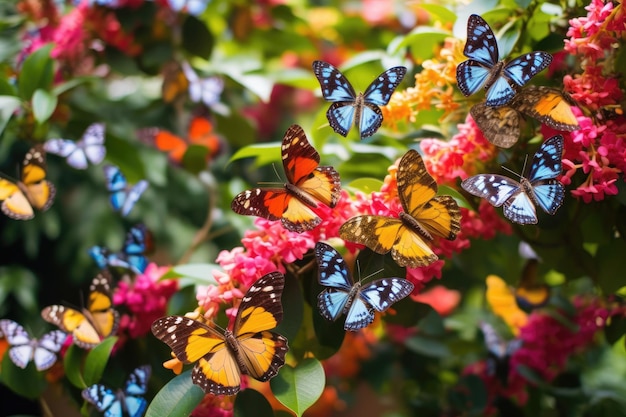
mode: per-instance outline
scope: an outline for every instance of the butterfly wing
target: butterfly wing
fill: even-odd
[[[474,105],[470,110],[470,114],[489,142],[497,146],[504,148],[509,148],[515,144],[519,138],[520,134],[520,116],[517,110],[513,107],[513,103],[498,107],[487,106],[484,102]]]
[[[506,64],[503,71],[506,77],[520,87],[524,85],[534,76],[547,67],[552,61],[552,55],[546,52],[540,51],[535,51],[518,57]]]
[[[131,373],[126,383],[124,391],[124,408],[130,417],[140,417],[147,407],[147,400],[141,396],[146,395],[147,389],[147,385],[151,372],[151,368],[148,364],[137,368]]]
[[[122,406],[119,396],[113,390],[101,384],[94,384],[84,389],[81,393],[84,400],[94,405],[99,412],[104,412],[105,417],[123,417]]]
[[[148,260],[144,255],[149,252],[153,251],[154,247],[153,236],[144,224],[137,224],[130,229],[127,235],[122,252],[126,261],[135,272],[142,273],[144,272],[148,264]]]
[[[487,200],[491,204],[496,207],[500,207],[515,194],[521,192],[521,184],[513,179],[501,175],[493,174],[480,174],[468,178],[461,183],[462,188],[471,194]]]
[[[180,165],[183,157],[187,149],[188,145],[186,140],[166,130],[157,128],[146,128],[138,130],[137,134],[141,141],[159,150],[168,154],[168,158],[175,164]]]
[[[89,161],[93,164],[99,164],[104,159],[106,152],[104,145],[104,138],[105,126],[101,123],[94,123],[87,128],[80,141],[76,142],[64,139],[52,139],[47,141],[44,145],[46,152],[55,154],[66,158],[67,163],[75,169],[86,169]]]
[[[318,297],[318,306],[321,314],[326,320],[334,321],[343,313],[345,308],[350,301],[353,283],[344,260],[334,248],[322,242],[317,242],[315,249],[315,253],[318,264],[318,268],[319,272],[318,279],[321,285],[328,287],[321,292]]]
[[[355,103],[357,96],[353,88],[347,79],[339,70],[329,63],[321,61],[314,61],[312,65],[314,73],[321,87],[323,97],[328,101],[334,102],[327,112],[327,118],[332,129],[342,136],[346,136],[352,125],[355,113]]]
[[[113,334],[117,330],[118,320],[118,313],[113,308],[110,283],[111,279],[110,275],[105,270],[97,275],[92,281],[90,288],[90,292],[86,308],[89,313],[92,322],[101,338],[105,338]]]
[[[1,208],[4,214],[5,214],[11,218],[18,220],[27,220],[34,217],[34,210],[24,193],[20,189],[18,185],[6,179],[0,178],[0,200],[2,200]]]
[[[221,143],[217,135],[214,133],[211,121],[204,117],[196,116],[191,121],[189,126],[188,137],[189,143],[206,147],[209,151],[209,157],[215,156],[219,151],[221,147]]]
[[[346,137],[352,125],[356,112],[356,108],[353,102],[336,102],[331,104],[327,112],[327,118],[332,129],[337,133],[345,137]],[[369,122],[371,129],[380,127],[382,123],[382,113],[379,108],[377,111],[372,108],[367,107],[369,113],[360,118],[363,122],[363,126],[359,126],[362,132]],[[366,108],[365,106],[361,106],[360,109]]]
[[[467,33],[467,40],[463,52],[465,56],[489,68],[495,65],[499,59],[499,52],[496,38],[492,30],[485,20],[479,15],[473,14],[468,18]]]
[[[562,168],[563,137],[559,135],[555,135],[544,142],[534,156],[529,178],[535,199],[541,208],[549,214],[553,215],[561,205],[564,199],[565,189],[562,183],[554,179],[561,174]]]
[[[142,179],[129,189],[127,180],[118,167],[110,165],[104,167],[107,188],[110,193],[110,202],[115,211],[119,211],[122,216],[127,216],[143,193],[147,188],[148,182]]]
[[[360,297],[367,301],[367,303],[380,312],[385,311],[393,304],[409,295],[414,290],[414,285],[408,280],[401,278],[383,278],[374,281],[364,286],[360,292]]]
[[[48,370],[57,361],[57,354],[62,348],[64,343],[67,338],[67,334],[59,330],[54,330],[43,335],[38,341],[34,351],[33,360],[38,371]]]
[[[44,143],[44,148],[47,153],[51,153],[63,157],[67,158],[68,164],[76,169],[86,169],[88,165],[88,162],[85,154],[78,144],[77,142],[67,139],[57,138],[59,139],[50,139]]]
[[[528,86],[520,91],[512,101],[510,105],[525,114],[532,117],[554,129],[564,131],[573,131],[579,129],[579,123],[571,109],[575,104],[571,98],[564,93],[556,89],[543,86]]]
[[[201,102],[208,107],[210,107],[218,103],[224,88],[224,82],[222,78],[215,76],[200,79],[198,83],[190,83],[189,90],[190,99],[194,102]]]
[[[34,351],[34,344],[32,338],[20,324],[11,320],[5,319],[0,320],[0,331],[4,336],[10,346],[9,355],[14,364],[23,369],[25,369],[33,357]]]
[[[368,87],[363,95],[365,103],[370,103],[376,106],[382,106],[387,105],[393,93],[404,77],[407,71],[406,67],[398,66],[389,69],[380,74]]]
[[[223,336],[215,330],[200,322],[189,318],[178,316],[169,316],[156,320],[152,325],[152,331],[155,336],[168,345],[176,357],[184,363],[192,363],[197,362],[192,373],[192,382],[200,387],[207,393],[212,393],[216,395],[232,395],[239,391],[241,379],[239,367],[234,357],[229,351]]]

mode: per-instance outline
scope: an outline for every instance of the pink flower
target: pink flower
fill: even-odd
[[[166,314],[167,302],[178,289],[178,282],[174,280],[159,280],[162,275],[170,268],[160,267],[150,262],[143,274],[136,275],[134,281],[120,281],[113,297],[113,303],[117,306],[124,306],[129,313],[122,316],[120,323],[120,331],[127,331],[131,338],[136,338],[149,333],[153,322]]]
[[[213,319],[218,313],[221,304],[228,304],[232,306],[236,300],[241,300],[244,295],[241,290],[235,287],[233,281],[229,275],[217,270],[213,270],[213,276],[217,282],[217,285],[203,286],[198,287],[196,297],[200,306],[204,312],[204,317],[208,320]],[[233,318],[236,314],[236,309],[231,308],[226,311],[228,318]]]

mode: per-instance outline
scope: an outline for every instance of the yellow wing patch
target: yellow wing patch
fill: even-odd
[[[253,284],[243,298],[238,310],[232,330],[226,330],[222,333],[202,322],[189,318],[177,316],[164,317],[155,321],[152,326],[152,333],[169,346],[177,358],[184,363],[195,363],[192,375],[192,382],[200,387],[207,393],[218,395],[234,395],[240,390],[241,374],[246,374],[260,381],[266,381],[275,376],[284,363],[288,347],[287,339],[271,330],[277,326],[283,318],[281,299],[285,279],[282,274],[275,272],[266,275]]]
[[[118,313],[112,307],[110,284],[110,276],[104,272],[96,276],[91,283],[87,306],[80,311],[63,305],[54,305],[44,308],[41,313],[44,320],[56,325],[62,330],[73,335],[73,343],[80,347],[87,349],[93,348],[105,338],[115,333],[119,319]]]
[[[2,200],[1,210],[8,216],[14,219],[21,220],[27,220],[34,217],[34,212],[33,208],[43,211],[47,210],[52,204],[55,196],[55,189],[52,183],[45,180],[46,175],[45,154],[42,145],[37,145],[29,150],[25,156],[22,167],[21,180],[15,183],[5,179],[0,179],[0,200]]]
[[[375,252],[383,254],[389,252],[398,265],[415,268],[429,265],[438,259],[430,247],[430,242],[436,237],[454,240],[460,229],[461,214],[457,204],[451,196],[436,196],[437,184],[427,170],[418,151],[410,150],[402,158],[398,166],[397,179],[398,195],[404,211],[400,213],[398,218],[373,215],[357,216],[349,220],[340,227],[339,234],[342,239],[365,245]]]

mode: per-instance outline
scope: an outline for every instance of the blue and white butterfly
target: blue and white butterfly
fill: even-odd
[[[509,373],[509,361],[511,356],[522,346],[523,342],[521,339],[513,339],[507,342],[500,337],[492,325],[486,322],[481,322],[479,325],[484,336],[485,345],[489,353],[489,357],[487,361],[487,373],[492,376],[496,376],[501,381],[503,385],[506,385]]]
[[[145,254],[151,252],[154,246],[152,233],[142,224],[138,224],[130,228],[121,252],[113,252],[106,247],[98,246],[94,246],[89,249],[89,253],[96,262],[100,269],[110,268],[118,268],[127,269],[137,274],[143,273],[148,265],[148,261]]]
[[[10,346],[8,353],[11,359],[15,365],[23,369],[32,361],[38,371],[43,371],[49,369],[57,361],[57,354],[61,349],[67,337],[67,334],[59,330],[52,331],[45,334],[39,339],[32,338],[24,328],[19,324],[11,320],[4,319],[0,321],[0,333],[2,333]]]
[[[123,417],[124,413],[131,417],[141,417],[147,408],[147,401],[143,396],[147,391],[147,385],[151,372],[151,368],[148,364],[135,369],[130,375],[126,383],[124,390],[119,389],[116,391],[102,384],[95,384],[85,388],[82,392],[82,398],[96,407],[98,411],[103,412],[105,417]]]
[[[546,52],[540,51],[531,52],[518,57],[507,63],[499,60],[499,52],[496,38],[492,30],[482,17],[473,14],[468,18],[467,39],[464,50],[464,56],[471,58],[459,64],[456,71],[458,85],[462,93],[466,96],[473,94],[482,86],[487,90],[485,105],[492,107],[498,107],[506,104],[515,96],[517,88],[523,86],[535,75],[547,67],[552,62],[552,55]]]
[[[191,102],[202,103],[208,107],[212,107],[220,102],[220,97],[224,88],[224,80],[217,76],[213,76],[201,78],[191,66],[188,62],[184,61],[181,64],[184,74],[188,81],[188,91]]]
[[[564,185],[555,178],[561,174],[562,168],[563,139],[561,135],[556,135],[545,141],[534,155],[529,177],[520,176],[520,183],[506,176],[494,174],[481,174],[470,177],[461,183],[462,188],[474,195],[485,199],[495,207],[503,206],[504,215],[513,222],[520,224],[536,224],[538,220],[535,205],[539,205],[547,214],[554,215],[563,202],[565,191]]]
[[[328,101],[333,102],[327,112],[327,118],[333,130],[337,133],[345,137],[354,123],[359,130],[360,138],[372,136],[381,127],[383,116],[379,106],[383,106],[388,103],[395,89],[399,85],[408,70],[402,66],[394,67],[383,72],[370,84],[364,93],[356,94],[354,89],[345,76],[336,68],[330,64],[322,61],[314,61],[312,65],[314,73],[320,83],[323,97]]]
[[[141,195],[146,189],[148,185],[147,180],[141,180],[131,187],[129,186],[125,177],[117,166],[107,165],[104,168],[107,189],[110,193],[110,202],[114,210],[119,212],[122,216],[126,217],[130,212]]]
[[[335,321],[341,314],[346,314],[344,330],[356,331],[369,325],[374,319],[374,310],[383,312],[396,302],[410,294],[414,288],[412,283],[402,278],[383,278],[364,285],[360,282],[353,282],[344,260],[334,248],[327,244],[318,241],[315,248],[315,253],[319,268],[319,283],[327,287],[318,295],[318,307],[322,316],[328,320]]]
[[[66,158],[67,163],[75,169],[86,169],[89,163],[96,165],[102,162],[106,154],[106,148],[104,147],[105,135],[105,125],[102,123],[94,123],[87,128],[79,141],[75,141],[67,139],[50,139],[44,143],[44,148],[47,153],[51,153]]]
[[[206,8],[210,0],[166,0],[171,9],[178,12],[185,12],[189,14],[194,16],[198,16],[202,14]]]

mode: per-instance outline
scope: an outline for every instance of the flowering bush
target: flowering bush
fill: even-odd
[[[133,416],[332,415],[626,415],[623,379],[626,371],[623,254],[626,249],[625,198],[626,141],[622,53],[626,21],[621,2],[596,0],[590,3],[502,2],[487,10],[483,4],[423,4],[386,1],[299,3],[277,1],[233,2],[222,0],[13,0],[1,5],[0,139],[1,258],[0,271],[0,385],[0,414],[91,415]],[[527,83],[550,87],[560,102],[515,91],[521,98],[477,114],[483,93],[464,96],[458,85],[459,65],[465,60],[469,13],[481,14],[497,35],[501,59],[542,50],[552,55],[550,66]],[[537,225],[511,223],[493,203],[497,197],[477,198],[460,184],[475,175],[511,171],[516,181],[527,174],[541,143],[557,134],[563,137],[562,171],[553,180],[566,187],[564,198],[554,215],[539,212]],[[413,245],[425,244],[436,256],[426,266],[400,267],[389,253],[343,238],[342,225],[357,216],[367,216],[354,236],[383,240],[383,222],[403,217],[420,195],[401,194],[420,173],[402,176],[403,155],[416,148],[441,195],[452,196],[459,211],[429,201],[419,208],[435,214]],[[391,67],[408,69],[387,104],[380,107],[384,122],[371,138],[360,139],[361,125],[340,136],[322,93],[311,65],[317,59],[339,67],[357,92],[404,70],[380,74]],[[362,294],[380,285],[362,314],[380,310],[371,324],[351,332],[344,316],[328,322],[343,286],[329,288],[328,280],[355,279]],[[271,216],[240,216],[230,209],[237,195],[245,215],[271,212],[280,200],[301,224],[309,215],[320,223],[302,232]],[[282,164],[291,189],[308,190],[322,203],[328,186],[329,203],[295,210],[282,190]],[[500,149],[482,128],[485,116],[499,134],[515,126],[519,132],[511,148]],[[262,342],[253,361],[237,360],[231,343],[243,333],[240,344]],[[280,184],[271,197],[253,187],[278,176]],[[297,122],[308,137],[279,143]],[[457,234],[435,223],[446,214],[461,226]],[[241,329],[259,317],[263,334],[250,337]],[[291,149],[301,145],[307,139],[320,155],[319,169],[312,154]],[[576,123],[571,129],[550,121],[565,111]],[[320,252],[319,241],[334,246],[344,261]],[[285,283],[257,287],[270,273]],[[416,190],[429,193],[426,176],[419,179]],[[72,336],[62,338],[44,323],[49,322]],[[341,189],[333,189],[333,171],[340,175]],[[405,293],[383,285],[404,282]],[[363,117],[377,118],[371,101]],[[484,179],[484,188],[498,182]]]

